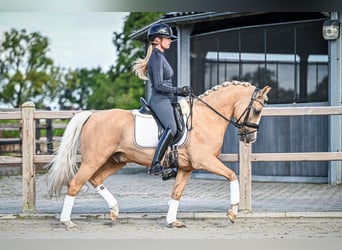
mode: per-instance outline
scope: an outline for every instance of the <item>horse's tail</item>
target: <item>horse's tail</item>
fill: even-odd
[[[54,194],[57,198],[60,194],[63,185],[67,185],[76,173],[78,168],[76,160],[78,150],[80,142],[80,136],[82,128],[84,124],[88,119],[93,112],[88,111],[84,111],[74,115],[68,124],[65,130],[59,147],[56,152],[54,159],[48,164],[49,171],[48,172],[48,191],[51,198]]]

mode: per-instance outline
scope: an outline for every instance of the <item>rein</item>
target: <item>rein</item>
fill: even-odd
[[[190,131],[192,128],[192,115],[193,99],[195,98],[201,102],[210,109],[216,114],[226,121],[230,123],[234,126],[239,129],[246,127],[256,128],[254,129],[258,130],[259,126],[258,124],[253,123],[249,123],[248,120],[252,106],[254,101],[256,101],[263,105],[265,105],[256,99],[257,93],[258,93],[260,89],[256,88],[253,93],[250,101],[248,106],[236,121],[232,120],[228,118],[223,115],[210,105],[198,96],[192,93],[189,95],[190,107],[190,113],[188,119],[191,117],[191,125],[189,129],[188,120],[187,123],[187,129]],[[256,131],[243,131],[245,132],[241,134],[247,134],[255,132]],[[243,119],[243,124],[239,121]]]

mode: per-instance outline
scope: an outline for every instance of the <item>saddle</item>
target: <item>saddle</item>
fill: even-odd
[[[147,148],[156,147],[161,136],[165,128],[164,128],[158,118],[144,98],[140,98],[141,106],[140,110],[133,110],[132,112],[134,119],[134,126],[133,130],[134,142],[137,147],[143,148]],[[182,147],[187,140],[188,134],[186,127],[185,121],[187,116],[186,112],[183,114],[181,106],[178,102],[173,104],[174,109],[174,113],[177,125],[177,132],[172,142],[171,143],[170,148],[165,154],[163,166],[167,167],[178,168],[178,147]]]
[[[172,105],[174,109],[174,114],[177,126],[177,132],[172,142],[172,144],[177,144],[183,137],[185,130],[185,123],[184,121],[181,107],[179,103],[172,103]],[[165,129],[156,115],[150,106],[143,97],[140,98],[141,108],[138,110],[140,114],[147,115],[152,115],[156,122],[158,127],[158,139],[162,135]]]

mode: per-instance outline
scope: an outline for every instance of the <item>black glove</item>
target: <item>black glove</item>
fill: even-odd
[[[190,95],[192,92],[192,88],[189,86],[182,86],[184,87],[177,88],[176,95],[183,96],[185,97]]]

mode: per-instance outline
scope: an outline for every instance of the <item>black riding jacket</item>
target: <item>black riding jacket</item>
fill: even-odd
[[[172,87],[172,79],[173,73],[174,73],[172,68],[166,59],[163,52],[158,49],[154,48],[148,63],[148,73],[152,86],[152,91],[160,92],[162,92],[157,94],[175,94],[176,92],[176,87]]]

